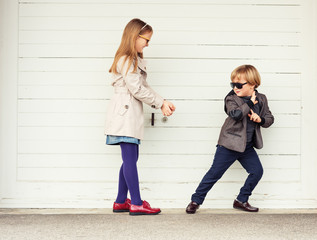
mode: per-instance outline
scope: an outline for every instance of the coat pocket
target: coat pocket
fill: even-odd
[[[119,111],[118,114],[122,116],[128,111],[129,107],[130,106],[126,104],[126,105],[121,106]]]

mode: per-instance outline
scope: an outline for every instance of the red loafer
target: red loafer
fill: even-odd
[[[148,202],[144,201],[143,200],[143,204],[141,206],[135,205],[130,204],[130,215],[155,215],[160,213],[162,211],[158,208],[151,208],[150,204]]]
[[[114,202],[113,207],[113,212],[129,212],[130,207],[131,203],[131,200],[127,198],[124,203],[118,203]]]

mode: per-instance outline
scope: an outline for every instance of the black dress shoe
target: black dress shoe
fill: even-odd
[[[259,210],[259,208],[253,207],[247,202],[242,203],[242,202],[235,200],[234,199],[233,208],[249,212],[258,212]]]
[[[186,213],[190,214],[194,214],[195,213],[198,208],[199,210],[199,206],[196,202],[192,201],[188,204],[188,205],[186,209]]]

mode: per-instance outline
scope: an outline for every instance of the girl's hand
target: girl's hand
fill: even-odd
[[[248,114],[248,116],[249,116],[251,121],[258,123],[262,122],[261,121],[261,118],[257,115],[259,114],[254,113],[252,109],[251,110],[251,114]]]
[[[258,103],[257,99],[256,101],[256,95],[254,90],[251,96],[251,101],[252,101],[254,105]]]
[[[176,108],[175,107],[171,102],[164,100],[163,104],[161,108],[161,110],[164,116],[168,116],[172,115]]]

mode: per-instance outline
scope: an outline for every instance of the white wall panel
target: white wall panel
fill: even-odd
[[[154,32],[149,48],[145,50],[145,56],[148,61],[148,81],[162,96],[173,101],[177,108],[175,114],[165,120],[159,111],[145,105],[145,139],[140,146],[139,168],[142,197],[161,207],[185,207],[192,193],[212,162],[220,128],[226,116],[223,110],[223,99],[229,91],[230,73],[236,67],[242,64],[251,64],[257,67],[262,77],[262,84],[258,90],[267,95],[276,122],[270,129],[263,129],[264,148],[258,151],[265,170],[264,176],[252,197],[253,202],[262,207],[307,207],[316,204],[310,195],[302,197],[303,162],[302,155],[302,103],[303,73],[302,64],[306,61],[303,56],[303,41],[302,22],[305,17],[303,13],[303,0],[203,0],[195,1],[189,0],[133,1],[87,0],[19,0],[18,46],[17,125],[17,149],[15,198],[1,200],[2,206],[33,207],[111,207],[116,195],[118,173],[121,162],[119,147],[106,145],[103,133],[106,109],[112,92],[108,70],[120,41],[123,28],[130,19],[138,17],[152,25]],[[204,206],[230,207],[246,176],[245,170],[236,162],[208,195]],[[155,126],[150,125],[151,113],[155,113]]]
[[[190,18],[186,17],[180,18],[169,17],[161,18],[153,18],[148,15],[142,19],[150,19],[152,24],[156,31],[217,31],[221,32],[226,31],[232,31],[234,35],[235,31],[247,32],[251,31],[274,32],[290,32],[297,33],[300,29],[300,24],[299,19],[276,19],[264,18],[260,19],[252,18]],[[35,30],[39,31],[45,30],[82,31],[108,31],[111,33],[119,29],[123,29],[128,21],[136,16],[133,12],[130,17],[122,14],[112,17],[103,17],[99,16],[87,17],[76,16],[72,17],[53,17],[49,16],[45,17],[33,16],[23,16],[19,17],[21,30]]]
[[[255,46],[299,46],[300,36],[300,32],[227,32],[223,31],[219,32],[205,31],[204,30],[200,31],[197,30],[193,31],[170,31],[163,30],[159,31],[155,31],[153,39],[151,39],[151,45],[162,44],[172,44],[176,45],[181,44],[209,44],[213,46],[216,45],[237,45],[246,46],[250,45]],[[88,31],[90,32],[81,31],[45,30],[38,31],[30,29],[31,30],[20,30],[20,43],[25,44],[99,44],[103,45],[108,44],[118,44],[121,38],[122,29],[109,32],[110,31]]]
[[[25,113],[30,112],[39,113],[37,112],[45,113],[43,112],[50,113],[95,113],[104,113],[104,109],[106,109],[109,100],[67,100],[67,101],[59,99],[58,100],[44,99],[45,100],[37,99],[32,100],[26,99],[21,99],[19,102],[19,112]],[[201,113],[203,108],[204,113],[224,113],[223,100],[212,99],[210,100],[198,100],[194,101],[190,100],[174,100],[178,107],[177,113],[189,113],[194,114]],[[271,107],[270,107],[273,112],[288,114],[300,114],[300,101],[271,101]],[[153,112],[153,110],[149,107],[145,106],[145,113]],[[158,114],[160,110],[155,110]]]
[[[203,59],[216,58],[225,59],[227,58],[242,59],[298,59],[300,54],[298,47],[265,46],[211,46],[207,44],[195,45],[188,45],[184,53],[184,45],[171,45],[167,46],[163,45],[151,45],[151,47],[147,52],[147,56],[151,58],[197,58],[197,56]],[[97,45],[77,44],[73,43],[68,45],[60,44],[56,45],[46,44],[39,45],[35,44],[30,45],[30,44],[20,46],[20,56],[33,58],[36,57],[68,57],[79,58],[77,57],[88,58],[92,57],[95,58],[110,57],[115,54],[117,44],[101,45],[102,44]]]
[[[53,127],[104,127],[104,113],[20,113],[19,119],[19,126],[24,127],[44,127],[48,126]],[[203,128],[212,127],[221,127],[225,117],[223,113],[211,113],[189,114],[191,113],[184,114],[178,113],[178,114],[167,119],[160,115],[155,115],[154,121],[156,126],[161,127],[205,127]],[[289,115],[275,114],[275,121],[273,128],[300,128],[300,116],[288,114]],[[150,120],[152,115],[146,112],[145,119]],[[150,128],[150,121],[146,121],[145,126]]]
[[[121,158],[116,154],[96,154],[92,155],[72,154],[56,154],[52,155],[44,154],[19,154],[19,167],[24,168],[31,168],[35,167],[44,168],[67,168],[75,166],[78,168],[84,168],[88,167],[93,168],[116,168],[122,165],[120,161],[117,160]],[[174,155],[170,156],[166,154],[159,155],[154,155],[140,156],[141,161],[139,163],[141,166],[149,168],[153,167],[158,168],[188,168],[192,169],[192,161],[194,158],[196,168],[201,168],[205,169],[211,166],[214,154],[208,155],[209,154],[203,155],[202,153],[199,157],[195,157],[188,155]],[[283,169],[286,165],[288,169],[297,169],[300,167],[299,160],[299,156],[276,155],[274,156],[262,154],[261,157],[263,166],[267,169],[271,168],[276,169]],[[232,165],[232,168],[241,168],[237,162]],[[108,161],[104,161],[106,157]]]
[[[113,91],[113,86],[20,86],[18,90],[19,96],[23,99],[28,99],[32,98],[35,99],[101,99],[105,96],[111,95]],[[224,87],[203,87],[199,86],[195,87],[191,86],[172,86],[166,87],[160,86],[155,89],[162,95],[169,99],[204,99],[209,100],[211,95],[213,99],[222,99],[228,92],[228,86]],[[300,89],[296,87],[289,87],[287,92],[281,94],[278,92],[271,92],[266,95],[273,100],[300,100]],[[262,87],[260,88],[265,92],[269,92],[270,88]]]

